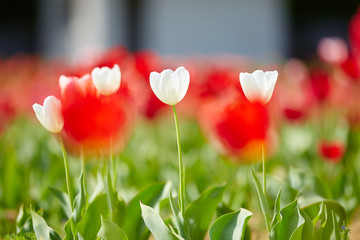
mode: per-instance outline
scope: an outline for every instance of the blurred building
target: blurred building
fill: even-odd
[[[19,51],[40,53],[48,57],[63,56],[73,59],[79,51],[89,51],[89,49],[100,49],[118,44],[125,45],[132,50],[150,48],[164,55],[213,54],[221,53],[240,54],[260,58],[269,54],[277,53],[282,56],[299,56],[306,55],[315,49],[317,41],[322,37],[335,35],[346,38],[347,22],[355,8],[355,3],[343,3],[339,9],[335,0],[320,0],[316,2],[309,0],[156,0],[29,0],[25,1],[13,0],[7,0],[0,2],[0,54],[7,56]]]

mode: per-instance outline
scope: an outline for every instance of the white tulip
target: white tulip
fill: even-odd
[[[270,99],[273,93],[274,88],[277,80],[278,74],[277,70],[264,72],[260,70],[257,70],[252,73],[240,73],[239,77],[242,88],[245,95],[250,102],[260,101],[262,104],[266,104]]]
[[[160,73],[156,72],[151,72],[150,77],[150,84],[153,91],[156,96],[163,102],[169,105],[174,106],[184,98],[188,89],[190,80],[190,75],[188,71],[183,67],[178,67],[175,71],[168,69],[164,70]]]
[[[43,106],[42,106],[38,104],[33,104],[33,109],[36,115],[36,116],[45,129],[49,131],[54,133],[58,133],[62,130],[64,123],[63,117],[61,111],[61,101],[56,98],[57,97],[52,96],[48,96],[44,101],[44,102]]]
[[[115,64],[112,69],[105,67],[100,68],[96,67],[92,72],[91,74],[93,83],[98,92],[104,95],[110,95],[118,91],[119,88],[121,83],[121,74],[119,66]]]

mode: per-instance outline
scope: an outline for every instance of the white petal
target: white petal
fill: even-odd
[[[259,100],[260,96],[260,90],[257,82],[252,74],[246,73],[240,73],[240,82],[244,93],[247,99],[252,102]]]
[[[180,86],[178,96],[178,101],[180,101],[183,99],[187,92],[189,86],[190,80],[190,75],[188,71],[184,67],[180,67],[176,69],[175,73],[179,76],[180,80]]]
[[[263,99],[263,103],[265,104],[271,99],[274,89],[278,76],[278,72],[276,71],[269,71],[265,73],[266,81],[267,84],[265,94]]]
[[[64,121],[61,112],[61,102],[57,98],[53,96],[48,96],[44,101],[44,105],[42,106],[38,104],[34,104],[33,107],[34,110],[36,115],[40,122],[44,127],[46,129],[51,132],[55,133],[59,133],[62,129],[64,124]]]
[[[150,75],[150,84],[151,88],[158,99],[159,97],[160,101],[162,99],[162,95],[160,89],[160,73],[156,72],[151,72]]]
[[[63,94],[65,89],[70,82],[71,82],[71,78],[67,77],[63,75],[61,75],[59,79],[59,85],[61,92],[61,94]]]
[[[34,105],[33,103],[33,109],[37,118],[42,125],[46,128],[46,123],[44,119],[44,114],[43,107],[39,104],[35,103]]]
[[[121,74],[119,66],[115,64],[113,68],[111,69],[107,67],[98,68],[94,68],[91,74],[94,85],[98,92],[104,95],[110,95],[118,91],[121,81]]]

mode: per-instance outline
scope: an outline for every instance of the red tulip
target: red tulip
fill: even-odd
[[[100,150],[109,149],[112,143],[116,149],[120,147],[128,135],[130,125],[132,118],[131,111],[129,103],[129,99],[126,93],[126,87],[122,86],[117,92],[111,95],[107,96],[99,94],[94,86],[90,75],[84,75],[82,78],[72,77],[67,78],[63,76],[60,79],[62,110],[64,121],[64,126],[65,140],[68,140],[70,144],[75,144],[89,150]]]
[[[229,100],[216,100],[210,101],[203,107],[199,117],[201,124],[207,132],[209,136],[214,143],[221,147],[221,150],[230,155],[238,155],[247,154],[250,149],[252,154],[257,154],[259,149],[253,149],[253,147],[260,147],[259,143],[263,144],[266,138],[269,121],[267,110],[262,104],[258,102],[252,103],[241,98],[237,97]]]
[[[310,80],[311,88],[316,99],[321,102],[325,101],[328,96],[329,96],[330,92],[330,82],[329,75],[325,72],[321,70],[315,70],[311,72],[310,76]]]
[[[335,141],[331,142],[321,141],[318,147],[319,155],[330,162],[335,163],[336,163],[340,162],[344,154],[345,150],[345,148],[343,144],[339,142]]]

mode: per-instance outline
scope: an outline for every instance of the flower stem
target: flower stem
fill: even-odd
[[[71,180],[69,171],[68,160],[66,152],[64,145],[64,144],[61,137],[59,137],[64,161],[65,173],[67,189],[70,201],[71,211],[73,211],[73,205],[72,207],[73,199],[71,185]]]
[[[184,204],[185,192],[185,179],[184,168],[182,160],[181,147],[179,129],[177,115],[175,105],[173,105],[173,110],[175,123],[177,139],[178,152],[179,164],[179,194],[178,192],[179,198],[179,205],[180,211],[184,218],[185,202]]]
[[[110,145],[110,163],[111,171],[110,169],[112,184],[114,190],[116,187],[117,177],[117,173],[115,164],[115,160],[113,154],[113,139],[111,136]]]
[[[265,145],[263,142],[262,147],[262,156],[263,174],[263,193],[265,197],[266,198],[267,198],[266,189],[266,169],[265,152]],[[269,233],[270,233],[270,225],[269,212],[267,212],[264,214],[266,226]]]
[[[263,173],[263,192],[266,198],[266,170],[265,155],[265,147],[264,145],[266,144],[262,144],[262,157]]]
[[[63,156],[65,172],[66,183],[67,187],[68,195],[70,200],[70,204],[71,212],[73,212],[73,200],[74,200],[72,195],[71,180],[69,170],[68,160],[64,144],[62,139],[60,135],[59,136],[59,140],[61,147]],[[72,220],[70,216],[70,222],[71,230],[73,235],[73,239],[75,239],[76,233],[75,233],[73,220]]]

